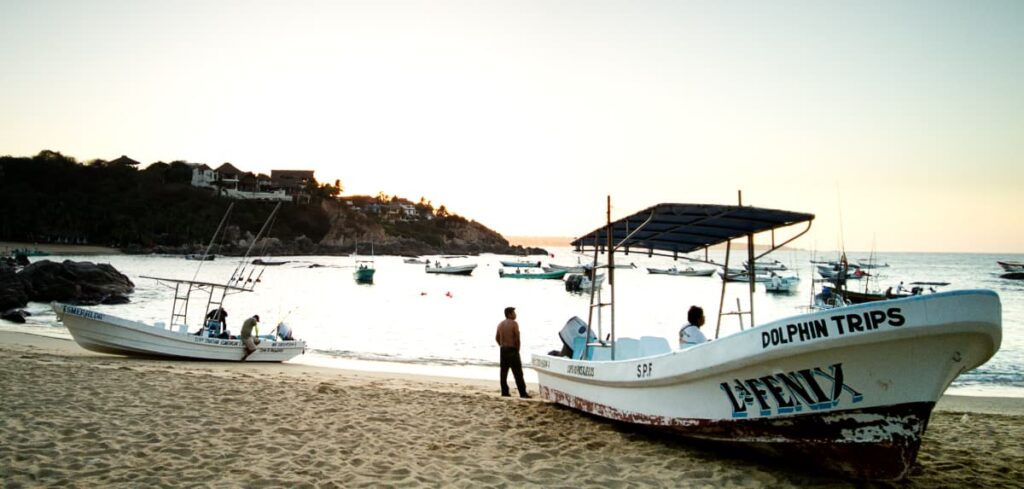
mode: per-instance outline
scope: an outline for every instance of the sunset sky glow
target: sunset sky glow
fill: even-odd
[[[814,230],[797,245],[823,249],[1024,253],[1024,27],[1024,1],[904,1],[900,2],[480,1],[0,1],[0,155],[31,156],[46,148],[85,160],[127,155],[144,163],[180,160],[218,165],[227,161],[244,170],[313,169],[321,182],[341,180],[348,194],[392,194],[418,200],[421,196],[508,235],[569,236],[584,234],[603,222],[605,196],[611,194],[616,218],[660,202],[733,203],[741,189],[745,204],[815,213]]]

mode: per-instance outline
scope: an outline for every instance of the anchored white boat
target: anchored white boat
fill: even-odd
[[[570,274],[565,276],[565,285],[566,291],[576,293],[582,293],[591,292],[595,290],[600,290],[603,284],[605,277],[605,273],[598,273],[591,279],[592,274],[588,272],[578,274]]]
[[[708,277],[715,274],[715,269],[711,268],[707,269],[696,269],[689,267],[682,269],[680,269],[674,266],[667,269],[651,268],[647,268],[648,274],[657,274],[679,276],[685,276]]]
[[[772,273],[769,281],[765,283],[766,289],[767,292],[776,293],[795,293],[799,285],[800,280],[798,276],[783,276],[778,274]]]
[[[432,268],[429,263],[425,267],[426,273],[436,274],[459,275],[471,275],[477,266],[477,264],[458,265],[456,266],[448,265],[442,266],[438,263]]]
[[[865,478],[892,479],[904,477],[914,463],[932,410],[939,397],[958,375],[981,365],[997,352],[1001,341],[1001,308],[998,295],[988,290],[965,290],[819,311],[773,321],[683,350],[670,347],[667,340],[649,337],[615,338],[614,290],[590,306],[598,311],[598,330],[594,335],[593,320],[571,319],[561,335],[569,355],[533,354],[532,361],[544,399],[607,418],[693,438],[748,445],[770,453],[796,455],[814,466]],[[753,234],[771,230],[773,248],[784,246],[810,229],[811,214],[738,206],[661,204],[607,225],[574,242],[577,247],[593,246],[605,249],[611,263],[616,251],[630,250],[670,256],[727,242],[727,266],[732,239],[743,238],[748,242],[748,256],[753,256]],[[775,244],[775,229],[806,222],[808,228],[782,243]],[[601,342],[600,312],[603,306],[612,307],[610,341]],[[752,301],[748,312],[751,324],[755,324]],[[609,269],[609,285],[614,289],[614,273]]]
[[[1020,272],[1024,271],[1024,262],[1016,261],[996,261],[1006,272]]]
[[[163,357],[183,359],[264,362],[283,362],[305,352],[305,341],[291,339],[290,328],[281,338],[282,327],[275,328],[274,334],[261,336],[256,351],[247,357],[242,340],[236,338],[213,336],[214,324],[207,325],[202,318],[193,323],[201,328],[197,334],[189,333],[189,320],[188,307],[194,295],[205,297],[203,312],[221,307],[228,293],[251,292],[262,276],[262,268],[257,269],[248,262],[248,252],[225,285],[193,280],[148,277],[174,286],[175,290],[169,326],[161,321],[151,324],[126,319],[82,307],[55,302],[50,305],[79,346],[92,351],[131,356]],[[277,210],[276,207],[253,243],[263,235]],[[218,231],[222,228],[228,214],[225,214]]]
[[[581,264],[576,265],[572,266],[561,265],[553,263],[549,263],[549,265],[545,267],[541,267],[546,271],[559,271],[564,270],[568,273],[582,273],[586,271],[587,265]]]
[[[756,261],[754,268],[755,273],[775,271],[782,271],[787,270],[787,266],[779,260],[775,259],[770,261]],[[744,270],[750,270],[749,260],[744,263]]]

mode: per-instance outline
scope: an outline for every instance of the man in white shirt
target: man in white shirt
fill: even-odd
[[[705,324],[705,319],[703,309],[697,306],[691,306],[688,312],[688,324],[681,328],[679,335],[679,345],[680,349],[688,348],[701,343],[707,342],[708,340],[699,328]]]

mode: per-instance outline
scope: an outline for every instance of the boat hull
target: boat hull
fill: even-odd
[[[996,261],[1006,272],[1024,272],[1024,262],[1010,261]]]
[[[516,268],[537,268],[541,267],[541,261],[533,262],[504,261],[500,261],[501,265],[505,267]]]
[[[375,269],[359,269],[353,272],[353,276],[356,282],[361,283],[373,283]]]
[[[590,361],[536,354],[532,359],[544,399],[600,416],[693,438],[748,445],[773,452],[802,454],[828,468],[861,478],[896,479],[905,476],[915,460],[932,407],[956,376],[987,361],[998,349],[1001,339],[1001,309],[998,296],[989,291],[960,291],[822,311],[773,322],[685,350],[653,356],[607,361]]]
[[[704,269],[706,270],[692,269],[683,270],[675,269],[669,269],[647,268],[649,274],[680,276],[703,277],[708,277],[714,275],[716,269]]]
[[[560,280],[569,272],[566,270],[562,270],[538,273],[509,273],[499,270],[499,275],[501,278],[518,279],[528,279],[541,280],[545,279]]]
[[[96,352],[129,356],[160,357],[180,359],[231,361],[241,361],[245,353],[241,340],[211,338],[173,331],[159,327],[125,319],[76,306],[54,303],[52,307],[76,342],[85,349]],[[246,358],[246,362],[283,362],[303,353],[307,344],[302,340],[278,341],[263,339],[253,354]]]
[[[472,265],[455,266],[426,268],[426,273],[448,275],[471,275],[475,269],[477,265]]]

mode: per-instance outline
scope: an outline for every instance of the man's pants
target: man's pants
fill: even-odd
[[[501,394],[504,396],[510,396],[510,390],[507,381],[508,372],[511,368],[520,396],[527,396],[526,386],[524,379],[519,351],[517,348],[509,347],[500,347],[500,376]]]

